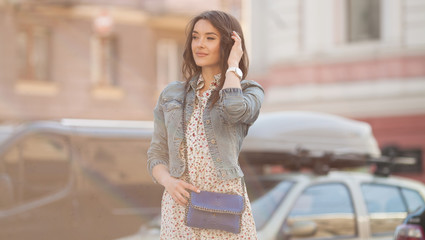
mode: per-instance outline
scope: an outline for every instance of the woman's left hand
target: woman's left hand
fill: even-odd
[[[229,67],[238,67],[243,54],[242,43],[242,41],[239,35],[234,31],[233,30],[231,38],[234,40],[234,43],[229,55],[228,62]]]

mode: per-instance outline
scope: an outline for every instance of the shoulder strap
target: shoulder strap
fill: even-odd
[[[185,90],[184,95],[182,107],[182,115],[183,133],[183,138],[184,156],[184,160],[187,161],[187,151],[186,132],[186,121],[185,116],[186,104],[187,92],[189,92]],[[246,193],[245,187],[246,189],[244,177],[241,177],[241,182],[243,193],[243,198],[245,195],[245,191]],[[188,174],[189,182],[190,183],[192,184],[190,177],[190,174]],[[186,164],[186,171],[188,171],[188,167]],[[238,164],[240,168],[239,161],[238,163]]]

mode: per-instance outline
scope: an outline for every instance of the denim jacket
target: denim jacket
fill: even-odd
[[[211,102],[209,99],[203,114],[203,123],[209,148],[218,177],[224,180],[233,178],[242,177],[243,173],[238,163],[238,158],[243,140],[247,134],[249,128],[255,121],[259,114],[264,95],[264,90],[259,84],[251,80],[242,80],[241,85],[242,89],[236,88],[227,88],[219,90],[219,98],[212,108],[210,108]],[[197,77],[194,77],[189,83],[190,87],[185,90],[185,82],[172,82],[161,92],[156,106],[154,109],[154,130],[152,140],[148,152],[148,159],[147,164],[148,170],[151,175],[153,167],[159,164],[163,164],[167,166],[171,176],[178,178],[184,174],[186,166],[185,162],[180,153],[179,149],[184,137],[182,121],[182,116],[184,92],[187,92],[185,112],[185,120],[187,125],[192,114],[195,98]]]

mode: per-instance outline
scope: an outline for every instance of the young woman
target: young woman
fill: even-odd
[[[252,80],[244,80],[248,71],[248,59],[241,27],[238,21],[229,14],[219,11],[207,11],[193,18],[189,24],[184,54],[183,73],[187,82],[172,82],[162,91],[154,111],[154,134],[148,153],[148,168],[155,181],[165,187],[161,208],[161,239],[242,239],[256,239],[256,231],[248,197],[241,182],[243,173],[238,163],[238,157],[243,140],[251,126],[258,117],[264,94],[262,87]],[[185,225],[185,215],[190,191],[200,192],[200,190],[226,193],[232,192],[241,195],[245,194],[246,206],[242,216],[240,233],[236,234],[218,230],[191,228]],[[185,119],[181,119],[184,111]]]

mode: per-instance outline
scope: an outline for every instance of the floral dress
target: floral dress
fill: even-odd
[[[199,90],[203,87],[204,81],[201,76],[199,77],[194,110],[193,114],[186,129],[187,153],[187,160],[186,165],[188,168],[186,172],[181,178],[186,181],[190,182],[201,190],[227,193],[230,192],[237,193],[241,195],[243,194],[241,182],[240,178],[228,180],[222,180],[218,178],[209,150],[202,119],[202,114],[211,93],[217,86],[220,79],[220,74],[214,76],[214,81],[211,83],[210,88],[201,94]],[[161,208],[161,229],[160,238],[165,240],[176,239],[257,239],[255,225],[248,197],[245,190],[245,197],[246,207],[242,217],[241,233],[237,234],[219,230],[191,228],[185,225],[185,217],[186,207],[182,206],[175,202],[167,191],[164,191]]]

